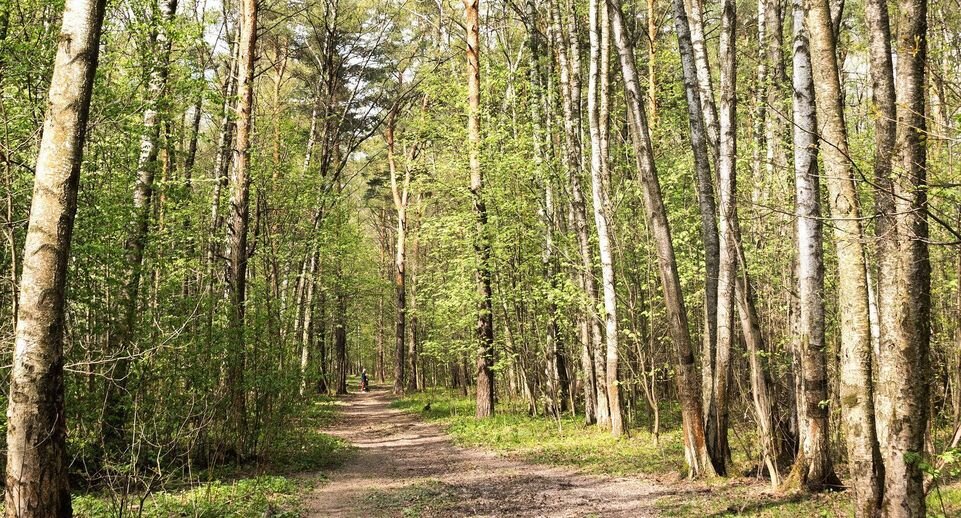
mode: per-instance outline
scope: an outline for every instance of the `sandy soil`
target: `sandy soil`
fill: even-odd
[[[423,421],[417,417],[389,407],[388,393],[382,388],[369,393],[349,395],[342,400],[341,419],[324,432],[349,440],[358,449],[346,464],[328,474],[330,479],[307,498],[308,517],[366,516],[584,516],[629,517],[656,516],[655,501],[660,496],[677,494],[677,489],[641,479],[587,476],[567,469],[526,463],[477,449],[456,447],[440,427]]]

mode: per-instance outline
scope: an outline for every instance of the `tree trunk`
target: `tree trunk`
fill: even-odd
[[[594,371],[594,381],[596,393],[596,421],[599,426],[606,427],[610,425],[610,406],[606,378],[606,361],[601,344],[601,331],[597,311],[598,291],[593,273],[593,257],[590,245],[585,203],[581,179],[580,105],[579,68],[580,60],[567,52],[576,48],[576,32],[571,34],[570,23],[567,31],[563,31],[561,13],[557,3],[561,0],[552,0],[550,4],[553,29],[558,60],[565,139],[565,160],[570,188],[571,208],[581,263],[579,278],[587,298],[584,318],[590,331],[590,343],[593,349]]]
[[[879,357],[879,391],[890,406],[879,414],[879,429],[885,432],[880,438],[885,473],[883,515],[895,517],[924,516],[926,512],[921,457],[925,451],[924,443],[929,411],[928,395],[929,391],[930,300],[931,270],[928,247],[926,160],[925,75],[927,43],[927,0],[912,0],[899,5],[898,56],[896,83],[896,116],[897,124],[894,162],[892,170],[895,215],[893,231],[895,242],[890,253],[898,254],[882,265],[881,277],[893,279],[893,291],[879,303],[882,342]]]
[[[717,209],[714,196],[714,187],[711,170],[703,106],[698,88],[698,75],[690,28],[683,0],[674,0],[674,16],[685,87],[691,144],[694,156],[697,184],[698,199],[701,221],[701,234],[705,257],[705,287],[704,306],[705,324],[702,355],[702,403],[704,410],[708,408],[708,399],[713,391],[714,366],[717,338],[718,274],[720,262],[719,239],[716,218]]]
[[[247,276],[250,170],[250,142],[252,131],[253,89],[257,34],[258,0],[243,0],[238,59],[238,102],[235,146],[233,152],[233,165],[230,176],[230,220],[227,230],[229,253],[228,286],[230,297],[229,326],[231,335],[228,356],[227,389],[230,394],[230,430],[239,436],[232,438],[238,441],[238,453],[243,454],[245,446],[246,398],[244,375],[246,359],[246,342],[244,337]]]
[[[689,27],[693,56],[697,77],[697,83],[709,147],[715,160],[718,158],[719,126],[718,114],[714,97],[713,83],[705,40],[704,29],[703,0],[690,0],[690,20]],[[710,306],[710,311],[714,311],[715,305]],[[711,332],[715,331],[712,327]]]
[[[618,340],[613,252],[609,232],[611,212],[608,193],[604,178],[604,163],[608,158],[601,144],[601,116],[606,118],[609,114],[600,112],[600,98],[609,94],[600,87],[601,33],[608,31],[600,9],[606,9],[606,5],[599,7],[600,0],[591,0],[589,4],[590,30],[590,61],[588,91],[588,109],[591,146],[591,176],[594,219],[596,225],[602,274],[606,347],[606,376],[605,380],[611,432],[615,437],[624,434],[624,425],[621,413],[619,387],[617,376],[618,362]]]
[[[648,224],[654,239],[658,260],[659,270],[671,334],[677,348],[677,364],[676,381],[681,407],[685,454],[691,477],[714,475],[706,444],[701,406],[700,386],[695,376],[694,359],[686,312],[669,225],[654,162],[654,158],[637,76],[637,67],[624,26],[620,0],[608,0],[611,26],[620,61],[624,81],[625,99],[628,110],[628,121]]]
[[[760,318],[757,313],[752,290],[743,254],[739,254],[738,261],[741,269],[735,282],[736,296],[743,337],[746,343],[749,362],[752,397],[758,428],[758,437],[760,441],[761,461],[767,468],[772,487],[775,491],[782,483],[778,466],[778,460],[780,455],[772,397],[771,382],[763,356],[772,356],[765,346],[760,326]],[[738,237],[738,247],[741,239]]]
[[[409,306],[413,314],[410,319],[410,331],[408,341],[407,362],[407,390],[414,393],[418,388],[418,374],[419,374],[417,362],[418,358],[418,323],[416,311],[416,274],[418,245],[418,241],[415,234],[411,249],[412,260],[409,261],[412,271],[410,275],[410,285],[408,289],[410,302]],[[410,175],[410,167],[406,165],[407,179]]]
[[[549,285],[555,289],[559,288],[559,265],[555,250],[554,238],[556,227],[556,212],[554,198],[554,177],[545,166],[545,138],[542,123],[543,83],[542,52],[543,44],[536,25],[537,11],[533,1],[529,0],[526,5],[527,11],[528,46],[531,54],[531,64],[529,70],[529,80],[532,91],[530,105],[535,170],[544,192],[544,206],[540,214],[541,223],[544,227],[544,245],[543,252],[544,274]],[[596,406],[595,379],[593,375],[593,361],[588,344],[583,342],[581,356],[582,368],[586,374],[583,386],[585,401],[585,423],[590,424],[596,423]],[[554,352],[555,357],[563,362],[561,354],[563,347],[557,302],[551,298],[548,303],[549,320],[548,325],[549,346]]]
[[[347,301],[344,293],[337,293],[334,336],[334,349],[336,366],[334,370],[337,376],[335,393],[338,395],[344,395],[348,393],[347,388],[347,373],[348,369],[347,352]]]
[[[476,276],[477,294],[477,320],[475,332],[477,343],[476,376],[476,418],[490,418],[494,412],[494,381],[493,372],[494,356],[493,341],[494,337],[491,280],[491,238],[487,225],[487,212],[483,189],[483,179],[480,161],[480,119],[479,0],[464,0],[467,37],[468,101],[468,149],[470,172],[470,188],[476,219],[476,236],[474,242],[474,250],[477,262]]]
[[[315,293],[317,286],[317,274],[319,267],[319,251],[315,248],[310,257],[310,265],[304,276],[304,294],[301,300],[303,316],[303,321],[300,326],[301,330],[301,354],[300,362],[301,376],[300,395],[305,395],[308,386],[310,351],[313,344],[313,313]]]
[[[406,275],[407,187],[409,183],[409,176],[405,179],[402,189],[398,188],[397,169],[394,151],[394,128],[398,106],[394,106],[388,118],[385,131],[385,136],[387,144],[387,154],[393,199],[397,218],[394,269],[394,284],[396,296],[395,346],[393,394],[402,394],[405,388],[406,350]]]
[[[94,77],[97,68],[100,37],[105,8],[105,0],[67,0],[55,60],[42,136],[35,171],[35,183],[26,237],[7,416],[7,450],[5,496],[5,516],[10,517],[68,517],[72,515],[67,468],[63,342],[66,277],[74,219],[76,213],[78,184]]]
[[[839,484],[831,462],[828,434],[829,414],[824,402],[828,400],[827,386],[828,382],[825,338],[824,271],[819,177],[817,167],[817,130],[811,60],[805,17],[804,0],[793,0],[793,137],[796,198],[796,222],[798,257],[798,282],[799,308],[797,345],[800,371],[800,388],[798,392],[799,452],[792,469],[791,482],[813,491],[819,491]]]
[[[829,0],[813,0],[807,13],[807,27],[810,32],[812,67],[816,98],[817,120],[821,128],[820,137],[826,142],[822,149],[838,259],[838,299],[841,337],[840,396],[848,457],[858,516],[872,516],[878,511],[882,474],[874,418],[871,339],[867,291],[867,277],[857,190],[849,157],[834,33],[832,27]]]
[[[720,264],[718,280],[717,343],[714,365],[712,391],[706,416],[706,434],[715,469],[722,475],[726,473],[726,461],[730,456],[730,448],[728,440],[729,403],[729,382],[731,374],[731,352],[735,341],[734,326],[734,302],[738,244],[735,230],[737,214],[736,206],[736,79],[735,42],[736,14],[733,0],[725,0],[722,5],[720,41],[719,46],[720,80],[719,143],[718,178],[720,219],[719,224],[720,250]]]
[[[240,31],[237,31],[237,37],[233,44],[226,79],[222,89],[224,96],[223,110],[213,171],[212,170],[213,190],[211,201],[208,241],[206,250],[205,265],[209,277],[207,288],[209,298],[207,313],[208,340],[213,340],[212,332],[215,307],[215,294],[219,280],[223,280],[223,269],[218,273],[218,259],[222,253],[218,250],[222,243],[214,237],[220,234],[223,221],[221,206],[222,191],[227,187],[230,162],[229,157],[236,124],[233,101],[237,86],[237,71],[239,64],[239,43]]]

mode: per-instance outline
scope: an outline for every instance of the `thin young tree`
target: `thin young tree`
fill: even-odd
[[[475,416],[480,419],[493,416],[494,410],[494,376],[493,372],[494,356],[493,342],[494,338],[491,271],[491,247],[486,204],[484,199],[482,171],[480,161],[480,123],[479,0],[464,0],[467,42],[468,123],[467,139],[470,176],[470,189],[476,220],[476,234],[474,238],[474,251],[477,262],[475,277],[477,293],[477,319],[474,338],[477,342],[476,375],[476,405]]]
[[[596,423],[602,427],[610,426],[610,409],[606,376],[606,356],[602,347],[602,336],[598,311],[598,290],[594,274],[593,260],[582,180],[582,154],[580,120],[580,62],[575,22],[568,22],[565,29],[558,3],[563,0],[551,0],[549,4],[556,49],[564,134],[564,163],[566,167],[570,192],[571,212],[580,261],[578,277],[586,297],[586,310],[583,316],[590,330],[589,344],[593,351]],[[573,18],[574,14],[567,12],[568,17]],[[593,374],[585,372],[585,377]]]
[[[677,350],[677,370],[675,380],[681,405],[683,436],[685,457],[691,477],[712,476],[715,472],[709,456],[705,438],[700,387],[695,372],[693,350],[670,228],[658,178],[638,79],[637,66],[625,27],[620,0],[609,0],[608,5],[613,39],[620,60],[631,139],[648,225],[651,230],[658,260],[658,267],[669,323],[669,329]]]
[[[608,186],[604,176],[605,168],[604,164],[608,159],[606,147],[602,143],[602,119],[608,119],[607,102],[602,110],[602,98],[608,95],[607,89],[602,87],[601,80],[602,52],[606,50],[602,46],[602,33],[609,33],[607,17],[603,16],[607,4],[602,4],[603,0],[591,0],[589,4],[589,28],[590,50],[588,92],[588,109],[591,146],[591,177],[593,209],[602,274],[606,350],[605,354],[607,399],[611,432],[616,437],[624,434],[624,422],[621,411],[618,375],[618,349],[617,310],[613,251],[610,234],[611,215]]]
[[[245,441],[239,436],[245,433],[246,407],[246,392],[244,388],[244,376],[246,359],[245,318],[247,279],[250,178],[250,153],[253,122],[253,94],[258,23],[257,22],[259,0],[243,0],[242,4],[238,56],[238,87],[236,137],[233,153],[233,164],[230,175],[230,218],[227,230],[228,250],[228,289],[230,296],[229,322],[231,337],[228,353],[227,388],[230,395],[230,429],[239,447],[237,453],[242,453]]]
[[[396,310],[395,333],[394,377],[393,390],[394,394],[403,394],[405,387],[406,348],[405,343],[407,318],[406,293],[406,254],[407,210],[410,179],[409,173],[405,175],[399,184],[395,153],[395,131],[397,112],[399,108],[396,102],[387,118],[385,129],[385,139],[387,147],[387,157],[389,168],[391,192],[396,214],[396,219],[394,271],[395,302]]]
[[[10,518],[70,517],[73,513],[69,490],[64,397],[64,356],[65,292],[71,240],[77,207],[78,186],[94,79],[98,63],[100,39],[106,0],[66,0],[35,172],[34,187],[24,252],[7,417],[7,450],[5,488],[5,515]]]
[[[706,415],[706,430],[709,447],[715,467],[719,474],[726,474],[725,461],[730,455],[728,439],[729,403],[729,385],[731,374],[731,355],[734,339],[735,284],[737,272],[737,236],[735,232],[737,214],[736,207],[736,77],[735,42],[736,15],[734,0],[725,0],[722,4],[721,27],[719,49],[720,74],[719,147],[718,167],[720,264],[718,280],[717,338],[711,397],[707,398],[709,403]]]
[[[713,392],[714,364],[717,340],[717,326],[719,249],[720,245],[717,224],[717,207],[714,194],[715,188],[712,174],[709,148],[717,150],[709,145],[705,106],[699,85],[700,75],[693,43],[693,20],[689,19],[683,0],[673,0],[673,7],[676,31],[686,97],[690,140],[694,158],[697,186],[698,204],[701,222],[701,236],[705,259],[705,290],[704,303],[705,327],[703,331],[703,351],[701,356],[702,372],[703,409],[708,410],[708,399]],[[713,91],[710,100],[713,106]]]
[[[395,369],[393,390],[395,394],[403,393],[405,386],[405,373],[411,377],[412,383],[408,382],[406,386],[416,390],[416,374],[413,368],[406,373],[405,340],[407,325],[407,252],[408,210],[412,169],[411,164],[418,156],[420,149],[419,141],[410,146],[405,154],[403,177],[399,174],[396,156],[396,133],[397,116],[406,101],[402,98],[395,102],[385,122],[385,139],[387,147],[387,158],[389,169],[391,194],[396,214],[396,219],[394,272],[396,299]],[[423,100],[423,110],[427,105],[427,96]],[[402,84],[403,74],[397,75]],[[410,357],[411,367],[415,358]]]
[[[133,217],[127,228],[124,280],[120,296],[121,311],[108,338],[107,351],[116,357],[108,385],[104,412],[103,439],[110,448],[121,448],[123,444],[126,409],[123,399],[129,375],[129,364],[130,348],[137,317],[138,303],[144,254],[148,239],[154,189],[154,180],[160,165],[158,158],[160,135],[160,119],[163,114],[172,42],[168,32],[176,14],[177,0],[160,0],[155,7],[152,22],[155,27],[151,36],[155,52],[150,55],[156,60],[151,66],[147,88],[147,102],[143,115],[143,124],[133,197]]]

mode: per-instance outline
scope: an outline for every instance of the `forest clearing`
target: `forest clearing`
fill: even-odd
[[[961,4],[952,0],[0,0],[0,323],[4,498],[6,517],[131,516],[823,516],[890,517],[961,516],[961,95]]]

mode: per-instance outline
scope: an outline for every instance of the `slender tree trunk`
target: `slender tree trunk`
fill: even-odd
[[[697,82],[703,114],[704,122],[709,146],[715,159],[718,157],[718,145],[720,132],[718,114],[714,97],[714,89],[705,41],[704,28],[703,0],[690,0],[691,9],[690,16],[690,35],[694,60],[697,76]],[[713,312],[716,305],[711,305],[709,310]],[[709,329],[710,333],[714,331],[713,327]]]
[[[395,336],[394,379],[393,394],[402,394],[405,388],[406,350],[407,305],[406,300],[406,275],[407,187],[410,179],[406,178],[401,189],[398,185],[397,170],[394,151],[394,129],[397,109],[396,105],[388,118],[385,133],[387,144],[387,155],[390,174],[391,186],[397,219],[394,267],[394,280],[396,309]]]
[[[67,467],[63,341],[66,278],[87,120],[97,65],[101,30],[105,8],[105,0],[66,0],[36,168],[35,183],[26,238],[7,415],[7,452],[5,490],[5,516],[10,517],[68,517],[72,515]]]
[[[238,83],[237,72],[239,64],[239,43],[240,31],[237,31],[237,38],[233,45],[226,80],[222,91],[224,95],[223,113],[220,128],[212,178],[214,183],[211,205],[208,241],[206,252],[206,266],[209,276],[208,290],[210,298],[208,310],[208,330],[212,329],[212,324],[214,313],[214,294],[218,278],[222,279],[222,272],[218,274],[218,262],[220,241],[213,237],[220,234],[223,221],[221,206],[222,191],[226,188],[229,180],[228,173],[230,166],[230,152],[236,126],[233,100]]]
[[[758,426],[758,437],[760,441],[761,461],[767,468],[772,487],[775,491],[781,484],[781,477],[778,468],[778,459],[780,455],[772,397],[771,380],[763,358],[771,355],[765,345],[755,304],[755,300],[747,273],[745,257],[738,252],[738,259],[740,270],[735,281],[736,296],[743,337],[747,345],[753,405]],[[740,248],[740,238],[738,237],[738,245]],[[739,230],[734,231],[739,236]]]
[[[203,95],[199,95],[192,108],[190,130],[188,146],[184,159],[183,168],[184,179],[185,183],[189,185],[192,179],[192,172],[196,159],[199,141],[200,129],[203,113]]]
[[[752,185],[751,200],[753,204],[759,205],[765,202],[762,196],[765,190],[764,176],[766,169],[763,159],[764,151],[767,146],[765,128],[768,115],[765,93],[769,85],[767,52],[764,45],[767,39],[767,18],[768,0],[757,0],[757,18],[756,22],[758,39],[757,58],[753,88],[754,102],[754,114],[752,128],[754,144],[752,148]]]
[[[765,121],[765,175],[773,180],[787,169],[786,131],[785,127],[787,115],[784,110],[785,92],[787,81],[783,48],[783,33],[785,0],[760,0],[768,3],[766,7],[766,24],[765,37],[758,45],[766,50],[764,58],[767,65],[766,102],[768,115]],[[787,217],[781,221],[788,222]]]
[[[611,212],[608,194],[604,176],[604,163],[608,158],[601,144],[601,117],[609,114],[600,114],[600,97],[609,94],[600,87],[601,32],[608,29],[601,24],[607,19],[602,20],[601,9],[606,10],[606,5],[598,5],[604,0],[591,0],[589,4],[590,30],[590,61],[588,91],[588,109],[591,146],[591,172],[593,211],[597,234],[602,273],[606,351],[606,376],[607,400],[610,411],[610,424],[612,435],[617,436],[624,434],[624,424],[621,412],[618,376],[618,339],[613,252],[609,230]]]
[[[160,117],[164,108],[171,42],[167,31],[176,14],[177,0],[160,0],[156,6],[156,12],[153,17],[154,30],[153,39],[156,62],[151,65],[147,90],[147,105],[143,117],[143,125],[133,198],[133,216],[127,227],[127,235],[125,241],[125,273],[119,303],[122,309],[108,335],[107,352],[115,357],[106,391],[102,437],[107,447],[112,450],[119,450],[124,446],[125,436],[123,429],[126,423],[128,405],[124,401],[129,374],[132,335],[136,326],[138,303],[144,253],[148,239],[154,189],[154,179],[160,167],[158,156],[161,124]]]
[[[888,367],[880,362],[880,352],[893,349],[894,330],[898,327],[893,312],[881,310],[877,302],[891,301],[895,298],[897,258],[896,214],[892,170],[896,141],[896,98],[891,43],[891,33],[887,2],[883,0],[866,0],[865,5],[865,23],[868,30],[872,111],[874,122],[874,146],[873,167],[875,191],[875,231],[876,241],[875,252],[878,265],[877,289],[871,291],[872,322],[875,326],[874,333],[879,375]],[[885,446],[893,403],[889,398],[889,393],[880,384],[875,395],[877,418],[877,431],[882,450],[882,459],[886,461]]]
[[[385,368],[384,364],[386,360],[385,355],[384,344],[385,338],[384,333],[385,329],[384,306],[384,302],[383,298],[378,298],[378,319],[376,341],[376,349],[375,374],[379,382],[384,383],[384,375]]]
[[[597,422],[599,426],[606,427],[610,425],[610,406],[606,378],[606,359],[601,346],[602,342],[599,317],[597,313],[598,291],[593,273],[593,256],[590,245],[585,203],[581,179],[581,150],[579,121],[580,117],[579,72],[575,75],[574,70],[579,70],[579,60],[568,54],[568,50],[577,47],[571,43],[577,34],[562,30],[561,12],[557,4],[560,0],[552,0],[550,4],[553,29],[556,39],[555,46],[557,51],[565,138],[565,161],[570,186],[571,208],[581,263],[580,279],[587,298],[587,306],[584,317],[590,330],[590,342],[593,348]]]
[[[729,382],[731,374],[731,352],[735,341],[734,326],[734,301],[737,264],[736,217],[736,76],[735,43],[736,14],[734,0],[725,0],[722,5],[719,59],[720,65],[719,157],[718,164],[719,206],[720,265],[718,281],[717,344],[714,366],[712,391],[706,416],[706,430],[708,443],[715,469],[721,474],[726,474],[726,459],[730,457],[730,449],[728,441],[729,401]]]
[[[410,331],[408,341],[407,362],[408,360],[407,371],[408,376],[407,383],[407,390],[414,393],[418,388],[418,369],[417,360],[418,351],[417,347],[419,338],[418,334],[416,287],[416,276],[418,245],[418,241],[415,235],[412,241],[411,252],[411,259],[409,262],[411,269],[409,286],[407,290],[409,294],[410,303],[409,305],[411,310],[414,314],[410,317]],[[407,178],[409,178],[410,167],[406,165]]]
[[[347,350],[347,302],[346,297],[342,292],[338,292],[336,296],[336,307],[334,335],[334,349],[336,366],[334,370],[337,374],[336,387],[335,391],[337,395],[344,395],[348,393],[347,388],[347,373],[348,369]]]
[[[624,83],[624,95],[628,110],[628,121],[648,224],[654,239],[666,309],[670,324],[669,328],[677,350],[678,363],[675,378],[681,406],[685,456],[692,477],[713,475],[715,471],[711,464],[705,439],[700,387],[695,375],[694,356],[669,225],[654,162],[654,158],[639,86],[636,64],[624,26],[620,0],[608,0],[611,26],[620,61]]]
[[[531,54],[531,64],[529,70],[529,79],[532,90],[530,106],[532,125],[532,138],[536,173],[544,191],[544,207],[540,214],[541,223],[544,227],[544,246],[543,253],[544,273],[550,286],[555,289],[559,288],[559,265],[555,250],[554,237],[556,226],[556,214],[554,198],[554,177],[545,165],[545,147],[550,147],[546,141],[542,124],[543,86],[543,44],[536,24],[537,11],[533,1],[529,0],[526,5],[527,9],[528,46]],[[585,402],[585,420],[588,425],[596,422],[596,406],[595,379],[593,375],[593,358],[587,343],[582,343],[581,365],[586,374],[583,383]],[[554,357],[562,360],[563,343],[560,329],[558,305],[552,298],[548,303],[549,322],[548,327],[549,347],[553,350]]]
[[[714,185],[712,177],[703,107],[698,86],[698,75],[690,28],[683,0],[674,0],[674,15],[686,95],[691,144],[695,163],[698,199],[701,222],[701,234],[705,257],[705,289],[704,304],[705,324],[702,354],[702,381],[703,409],[708,409],[708,400],[713,391],[714,367],[717,340],[718,274],[720,262],[719,249],[720,245],[716,218],[717,210],[714,194]]]
[[[816,98],[817,120],[821,129],[820,136],[826,143],[822,147],[838,260],[838,298],[841,340],[840,397],[848,457],[858,516],[873,516],[880,504],[882,471],[876,433],[873,394],[871,339],[867,291],[867,277],[857,190],[849,157],[834,34],[832,28],[829,0],[813,0],[807,13],[807,27],[810,32],[811,59]]]
[[[799,451],[792,470],[790,485],[795,483],[815,492],[839,484],[832,465],[828,435],[829,419],[828,408],[822,403],[828,400],[827,386],[828,382],[825,338],[824,271],[819,176],[817,168],[817,130],[811,60],[805,17],[804,0],[793,0],[793,135],[796,200],[796,223],[798,254],[798,275],[799,313],[797,344],[800,368],[800,389],[798,393]]]
[[[647,35],[648,51],[648,109],[649,123],[652,129],[656,127],[658,118],[657,111],[658,105],[657,100],[656,53],[657,31],[658,29],[656,17],[655,0],[647,0],[646,4],[647,10],[647,26],[646,31]]]
[[[241,435],[245,434],[246,411],[246,396],[244,376],[246,357],[246,341],[244,336],[247,277],[251,135],[252,131],[253,89],[257,34],[258,0],[243,0],[238,59],[238,102],[235,146],[233,152],[233,165],[230,176],[230,222],[227,229],[229,253],[228,286],[230,301],[229,323],[231,339],[228,361],[227,388],[230,394],[230,419],[232,432]],[[234,438],[239,441],[238,453],[244,454],[245,440],[239,436]]]
[[[303,280],[305,293],[302,300],[303,310],[303,321],[300,326],[301,330],[300,340],[301,344],[300,364],[301,378],[300,395],[305,395],[308,386],[310,353],[313,339],[313,318],[314,298],[317,285],[317,274],[319,266],[319,251],[315,248],[310,257],[310,265]]]
[[[468,150],[470,170],[470,187],[477,223],[474,251],[478,262],[476,274],[478,314],[475,335],[478,345],[476,364],[476,418],[490,418],[494,412],[494,380],[493,373],[494,355],[493,342],[494,336],[491,281],[491,247],[483,189],[483,179],[480,161],[480,119],[479,0],[464,0],[467,36],[468,94]]]

